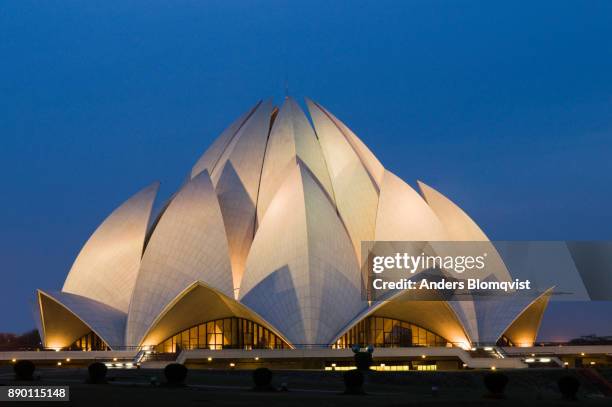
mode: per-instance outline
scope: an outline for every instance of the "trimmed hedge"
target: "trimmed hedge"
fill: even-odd
[[[167,384],[171,386],[179,386],[184,384],[188,371],[188,370],[184,365],[177,363],[171,363],[166,366],[164,370],[164,376],[165,374]]]
[[[35,366],[33,362],[29,360],[19,360],[14,364],[13,369],[17,380],[33,380],[33,374],[35,370]]]
[[[509,380],[505,374],[498,372],[492,372],[486,374],[483,379],[485,386],[489,392],[489,396],[493,398],[504,398],[504,392]]]
[[[571,400],[575,400],[577,399],[576,395],[579,389],[580,385],[580,381],[576,377],[572,376],[563,376],[557,382],[559,390],[563,396],[564,399]]]
[[[93,362],[88,367],[88,382],[93,384],[97,384],[106,383],[106,375],[108,370],[106,365],[100,362]]]
[[[272,385],[273,374],[271,370],[267,368],[262,367],[254,370],[253,373],[254,390],[259,391],[271,391],[275,390]]]
[[[363,387],[364,381],[364,373],[360,370],[349,370],[344,373],[343,378],[345,386],[345,394],[365,394]]]

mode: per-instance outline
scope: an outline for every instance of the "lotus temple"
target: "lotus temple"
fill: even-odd
[[[307,111],[289,96],[277,107],[270,101],[260,101],[222,132],[191,168],[182,186],[165,202],[155,203],[159,185],[157,181],[135,193],[108,215],[83,245],[60,290],[37,289],[34,311],[37,324],[48,358],[77,354],[90,359],[110,358],[145,364],[168,360],[224,366],[251,365],[262,359],[290,367],[335,369],[351,365],[353,347],[373,346],[376,360],[384,360],[385,369],[424,370],[452,368],[527,367],[526,355],[537,351],[534,342],[553,288],[528,299],[476,302],[423,301],[401,292],[385,301],[370,301],[363,296],[362,241],[489,241],[486,235],[469,216],[442,193],[418,180],[416,189],[386,169],[350,128],[317,102],[306,100]],[[552,360],[540,358],[544,365]]]

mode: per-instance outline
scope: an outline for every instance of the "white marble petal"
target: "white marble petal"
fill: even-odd
[[[204,171],[187,183],[172,200],[159,221],[150,239],[143,257],[129,311],[126,337],[128,345],[138,345],[151,324],[168,303],[194,281],[202,281],[228,295],[232,295],[232,286],[228,247],[220,208],[208,173]]]
[[[211,178],[218,197],[225,226],[229,246],[234,293],[236,297],[240,288],[245,263],[257,226],[256,211],[261,175],[273,108],[270,102],[260,104],[240,129],[223,153],[211,174]]]
[[[286,176],[287,172],[291,170],[299,159],[311,172],[333,201],[334,194],[326,163],[317,138],[312,127],[300,107],[292,98],[288,97],[275,118],[270,134],[262,172],[261,183],[257,205],[258,220],[261,221],[270,203]]]
[[[359,260],[361,252],[361,242],[374,240],[378,201],[378,185],[366,168],[363,162],[339,127],[323,108],[308,99],[308,106],[312,120],[324,154],[332,182],[336,204],[341,217],[351,238],[356,256]]]
[[[142,254],[144,241],[153,203],[159,186],[156,182],[137,193],[112,212],[96,230],[82,248],[71,269],[65,281],[62,291],[83,296],[102,302],[127,313],[134,285],[136,280]]]
[[[82,296],[61,292],[46,292],[38,289],[37,297],[40,308],[43,336],[43,342],[46,347],[61,348],[69,346],[77,339],[91,331],[95,333],[110,347],[115,349],[123,347],[126,318],[126,313],[97,301]]]
[[[361,298],[361,278],[350,240],[330,200],[307,169],[298,164],[290,171],[271,203],[255,238],[248,260],[239,300],[262,316],[282,333],[295,346],[330,343],[337,331],[351,320],[366,304]]]

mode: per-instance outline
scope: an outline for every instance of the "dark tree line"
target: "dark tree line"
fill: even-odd
[[[607,345],[612,344],[612,336],[599,336],[592,334],[591,335],[587,335],[572,339],[569,342],[570,345]]]
[[[0,350],[20,350],[40,348],[41,344],[41,339],[37,330],[35,329],[22,334],[8,333],[0,333]]]

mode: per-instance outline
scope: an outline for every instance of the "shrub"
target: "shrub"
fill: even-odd
[[[259,391],[269,391],[274,390],[271,383],[272,381],[273,373],[267,368],[260,367],[253,371],[254,390]]]
[[[345,394],[364,394],[363,386],[364,380],[364,375],[362,371],[358,370],[349,370],[344,373],[343,377],[345,386]]]
[[[88,367],[88,375],[89,377],[88,382],[94,384],[106,383],[107,366],[100,362],[93,362]]]
[[[576,395],[580,386],[579,380],[573,376],[563,376],[557,382],[559,390],[565,399],[572,400],[576,400]]]
[[[485,386],[489,392],[491,397],[496,398],[504,398],[504,391],[509,379],[507,376],[502,373],[498,372],[494,372],[492,373],[487,373],[484,377],[484,382]]]
[[[166,366],[164,370],[164,376],[165,374],[167,384],[172,386],[176,386],[183,385],[187,375],[188,369],[184,365],[177,363],[171,363]]]
[[[34,371],[35,371],[35,367],[34,363],[28,360],[20,360],[15,363],[13,367],[15,375],[18,380],[32,380]]]
[[[372,354],[369,352],[355,352],[354,357],[355,363],[358,370],[365,371],[369,370],[369,369],[373,362]]]

